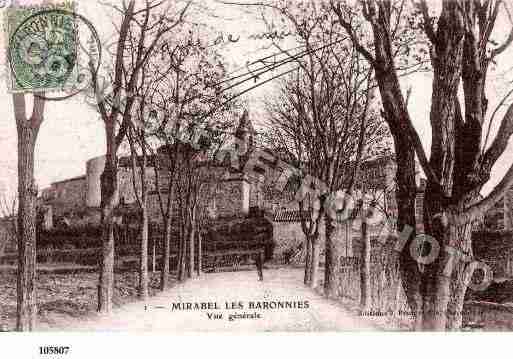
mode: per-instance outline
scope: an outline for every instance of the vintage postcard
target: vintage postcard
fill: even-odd
[[[509,143],[513,130],[513,2],[497,0],[268,0],[251,1],[127,0],[13,0],[0,2],[3,25],[0,140],[0,331],[7,332],[282,332],[441,331],[476,332],[513,330],[513,150]],[[65,357],[69,346],[42,346],[38,355]]]

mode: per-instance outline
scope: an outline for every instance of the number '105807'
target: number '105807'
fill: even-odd
[[[42,355],[65,355],[69,353],[70,347],[68,346],[41,346],[43,347],[39,347],[39,354]]]

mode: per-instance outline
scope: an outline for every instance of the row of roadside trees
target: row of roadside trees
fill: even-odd
[[[282,83],[276,97],[268,101],[270,131],[268,135],[274,151],[302,172],[318,181],[320,196],[310,195],[299,198],[303,229],[307,253],[304,282],[315,287],[318,281],[319,225],[326,226],[324,291],[329,296],[337,296],[338,251],[335,239],[337,224],[324,205],[332,194],[343,189],[350,193],[365,186],[358,182],[361,161],[371,155],[386,149],[390,135],[397,164],[396,182],[397,230],[411,229],[405,249],[416,235],[415,200],[416,194],[415,161],[417,157],[427,178],[423,223],[426,233],[437,239],[442,247],[471,256],[471,223],[497,202],[513,183],[513,165],[489,195],[481,198],[479,193],[492,176],[492,167],[504,152],[513,130],[512,107],[502,110],[511,91],[499,100],[496,112],[489,104],[487,81],[495,63],[513,40],[513,31],[497,41],[499,20],[511,23],[507,3],[500,0],[442,0],[439,8],[430,5],[424,0],[307,1],[298,6],[286,0],[255,4],[281,18],[303,50],[298,57],[276,41],[271,42],[278,52],[287,56],[296,67]],[[214,115],[213,109],[230,110],[226,103],[229,98],[219,85],[226,74],[216,51],[196,40],[195,29],[186,19],[192,8],[191,3],[146,1],[141,5],[132,0],[112,8],[119,18],[113,55],[103,77],[91,62],[93,94],[96,98],[96,108],[105,126],[106,164],[101,179],[101,215],[103,245],[98,294],[98,311],[111,311],[114,280],[114,216],[117,203],[118,149],[128,139],[134,170],[134,184],[139,179],[138,205],[141,213],[141,239],[140,294],[143,299],[148,295],[147,272],[148,179],[145,165],[151,159],[160,160],[153,149],[165,144],[166,166],[154,163],[156,183],[164,170],[171,179],[164,187],[156,184],[165,230],[161,288],[167,288],[171,231],[174,200],[179,203],[180,233],[179,274],[182,279],[194,273],[195,236],[199,231],[198,195],[204,186],[201,174],[193,160],[202,153],[202,147],[189,144],[196,125],[211,129],[218,146],[223,143],[223,116]],[[34,179],[34,149],[39,129],[44,120],[45,96],[35,96],[31,115],[27,116],[24,94],[13,94],[13,102],[18,134],[18,233],[19,237],[18,306],[18,330],[32,330],[35,319],[35,226],[37,189]],[[463,302],[468,283],[464,277],[474,274],[474,262],[458,262],[450,276],[442,275],[446,264],[451,258],[451,250],[443,250],[433,263],[420,267],[406,249],[399,256],[402,284],[410,307],[416,314],[416,329],[456,329],[460,327]],[[428,155],[412,122],[401,77],[420,70],[431,72],[433,86],[430,111],[431,147]],[[370,239],[365,237],[362,266],[362,293],[368,290]],[[503,114],[496,137],[488,144],[489,135],[498,114]],[[105,97],[103,81],[107,78],[112,91]],[[262,11],[263,21],[274,30],[276,23],[267,21]],[[361,233],[367,233],[364,210]],[[204,146],[215,152],[215,146]]]
[[[204,25],[186,20],[197,10],[192,2],[148,1],[140,2],[132,0],[117,4],[103,4],[116,20],[115,33],[110,48],[114,50],[99,64],[95,53],[90,53],[89,68],[91,76],[90,88],[86,89],[87,102],[94,107],[104,125],[106,149],[104,170],[101,176],[101,222],[103,246],[99,268],[98,312],[111,312],[114,288],[114,262],[115,254],[114,231],[116,211],[118,204],[118,157],[121,147],[127,146],[132,158],[133,182],[140,222],[140,238],[139,295],[143,300],[149,295],[147,258],[149,226],[148,198],[150,191],[156,191],[164,225],[163,263],[160,288],[164,290],[169,286],[171,239],[172,224],[180,227],[179,280],[191,277],[196,269],[194,259],[201,244],[195,246],[207,217],[206,209],[199,205],[199,196],[211,194],[215,179],[205,177],[198,164],[198,160],[221,145],[226,136],[223,130],[231,125],[224,118],[234,105],[226,102],[229,93],[221,91],[220,84],[226,73],[218,48],[211,45]],[[38,192],[34,178],[34,154],[38,131],[44,120],[46,98],[42,92],[34,95],[32,115],[26,116],[25,94],[13,94],[13,102],[18,134],[18,182],[17,233],[19,253],[17,331],[33,331],[36,321],[36,209]],[[212,127],[208,146],[195,146],[194,126]],[[165,149],[157,154],[157,148]],[[154,174],[150,182],[150,170]],[[180,220],[173,224],[175,216]]]
[[[444,269],[454,256],[473,258],[471,242],[472,224],[499,200],[513,183],[513,165],[489,194],[482,199],[481,189],[494,175],[492,168],[504,153],[513,131],[512,121],[513,107],[507,103],[511,90],[491,100],[487,95],[490,87],[487,82],[504,52],[508,50],[513,40],[513,23],[507,2],[499,0],[442,0],[439,5],[427,1],[357,0],[306,1],[299,4],[284,0],[238,6],[257,6],[263,21],[274,29],[281,23],[294,35],[307,54],[297,58],[298,72],[283,83],[281,93],[270,105],[271,130],[274,143],[297,165],[329,187],[299,203],[301,209],[316,215],[303,221],[307,252],[305,282],[315,286],[318,226],[324,218],[326,229],[326,262],[324,288],[326,295],[335,294],[337,285],[337,254],[331,238],[333,231],[330,216],[325,216],[322,205],[328,195],[344,188],[351,194],[367,144],[376,141],[364,131],[379,119],[386,123],[397,165],[395,188],[398,233],[408,233],[407,249],[416,237],[415,201],[417,188],[415,163],[417,158],[427,179],[422,223],[426,234],[436,239],[441,247],[440,254],[433,263],[419,265],[406,248],[399,254],[401,281],[418,330],[450,330],[461,328],[463,304],[469,281],[478,265],[476,261],[457,260],[450,275],[445,274]],[[411,90],[407,91],[401,78],[420,71],[427,72],[432,80],[429,122],[431,129],[431,149],[427,151],[413,122],[408,107],[417,104],[408,100]],[[364,242],[362,263],[368,261],[368,237]],[[492,128],[498,128],[497,136],[491,141]],[[370,100],[374,92],[380,95],[373,104]],[[374,111],[366,109],[368,102],[375,105]],[[286,52],[276,40],[274,44],[281,52]],[[365,275],[362,275],[362,294],[365,290]],[[350,121],[343,121],[346,114],[351,114]],[[346,184],[336,181],[350,177]],[[355,167],[347,166],[351,161],[356,163]]]

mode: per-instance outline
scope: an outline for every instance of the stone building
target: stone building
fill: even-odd
[[[375,207],[382,217],[395,218],[397,214],[397,207],[395,199],[395,178],[396,164],[393,156],[384,156],[364,162],[361,167],[360,176],[356,184],[356,188],[364,192],[368,201],[376,201],[377,205]],[[286,251],[287,248],[298,248],[304,240],[301,224],[301,215],[298,209],[298,204],[291,199],[290,202],[273,202],[273,211],[274,235],[277,240],[278,246]],[[344,257],[358,257],[361,250],[361,221],[359,217],[358,203],[355,203],[355,210],[350,215],[350,221],[343,221],[337,230],[337,235],[339,247],[339,252]],[[423,228],[422,221],[422,213],[425,185],[425,181],[421,176],[420,169],[417,165],[416,177],[417,185],[416,207],[417,231],[422,232]],[[377,240],[383,228],[384,223],[382,222],[368,228],[372,241]],[[324,238],[325,226],[321,221],[320,230],[320,238]],[[283,197],[290,199],[294,197],[289,194]],[[309,215],[303,212],[303,216]]]
[[[13,217],[5,217],[0,219],[0,257],[7,253],[15,251],[17,248],[17,240],[14,225],[15,227],[17,218]]]
[[[276,255],[283,256],[300,247],[304,238],[301,227],[299,208],[292,190],[278,191],[258,178],[249,176],[239,170],[227,167],[224,163],[216,163],[206,160],[204,166],[206,174],[215,179],[216,187],[213,196],[202,196],[203,205],[207,206],[212,218],[242,217],[247,216],[253,211],[259,211],[272,221],[274,230],[274,238],[277,244]],[[40,199],[40,206],[45,209],[46,216],[45,227],[51,227],[53,219],[88,216],[88,223],[99,221],[98,210],[101,198],[100,178],[105,162],[104,156],[87,160],[85,175],[53,183],[50,187],[43,190]],[[367,161],[362,164],[357,186],[376,198],[382,211],[388,216],[395,216],[397,209],[395,202],[394,183],[396,164],[393,156],[383,156]],[[119,183],[118,202],[135,206],[136,196],[132,180],[131,161],[129,157],[120,157],[119,162]],[[233,145],[243,152],[250,153],[256,149],[255,132],[247,110],[241,118],[235,133],[237,140]],[[345,256],[350,257],[359,256],[359,221],[357,217],[348,228],[343,228],[340,232],[340,245]],[[509,215],[513,194],[510,190],[506,199],[502,201],[487,215],[496,225],[511,228],[512,222]],[[416,201],[416,215],[418,223],[422,223],[422,206],[425,184],[418,167],[416,178],[418,190]],[[150,191],[149,201],[150,217],[153,222],[161,222],[161,214],[156,191]],[[166,170],[159,177],[162,190],[167,188]],[[151,188],[155,188],[154,170],[147,171]],[[140,189],[140,184],[137,179],[135,188]],[[375,238],[377,234],[371,232],[371,237]],[[241,158],[241,162],[245,162],[247,158]],[[417,230],[422,232],[422,224]],[[164,200],[168,196],[164,192]]]
[[[86,188],[87,183],[86,176],[82,176],[52,183],[50,187],[43,190],[40,198],[44,204],[52,208],[52,209],[57,216],[61,216],[68,212],[78,211],[86,206],[86,195],[87,193]]]
[[[259,177],[252,177],[240,170],[230,168],[222,164],[205,161],[205,170],[217,181],[214,195],[208,198],[206,205],[213,218],[224,218],[234,216],[248,216],[252,210],[265,213],[274,224],[274,237],[277,243],[277,256],[283,256],[289,249],[299,247],[303,239],[298,207],[292,190],[279,191],[267,184]],[[85,175],[53,183],[50,187],[43,190],[40,199],[40,206],[46,214],[45,227],[51,227],[53,221],[88,216],[88,223],[99,221],[98,210],[101,199],[100,179],[106,159],[102,156],[87,161]],[[377,196],[381,198],[382,208],[390,214],[395,211],[393,188],[396,166],[392,155],[369,160],[362,165],[360,181]],[[232,145],[246,155],[241,157],[241,163],[247,161],[247,154],[255,150],[255,131],[248,112],[244,111],[235,133],[236,142]],[[119,162],[118,182],[119,180],[118,202],[127,205],[135,204],[136,197],[132,179],[131,162],[130,157],[120,157]],[[149,201],[150,219],[155,222],[161,222],[161,214],[156,191],[150,191]],[[341,241],[348,256],[354,255],[351,242]],[[161,189],[167,188],[166,173],[164,170],[159,177]],[[147,174],[151,188],[155,186],[154,170],[148,170]],[[136,175],[136,189],[140,191],[140,184]],[[351,233],[350,238],[357,237],[357,232]],[[420,171],[418,171],[418,183],[421,184]],[[168,198],[164,190],[164,199]],[[162,154],[163,148],[157,152]],[[163,157],[161,163],[166,162]]]
[[[483,220],[483,224],[484,228],[491,230],[500,230],[513,231],[513,187],[507,191],[505,196],[495,204],[493,208],[488,211],[485,215]]]

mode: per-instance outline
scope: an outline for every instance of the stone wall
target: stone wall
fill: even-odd
[[[503,225],[505,230],[513,230],[513,188],[510,188],[506,193],[503,200],[503,208],[504,212],[503,219]]]
[[[266,183],[262,181],[252,181],[250,187],[250,207],[257,207],[269,212],[274,213],[275,211],[284,209],[289,210],[298,210],[298,204],[294,199],[294,193],[288,189],[281,191],[274,188],[272,184]]]
[[[276,255],[283,257],[292,251],[297,251],[303,245],[305,238],[299,221],[291,221],[275,220],[273,223],[275,240],[277,241],[277,247],[275,251]],[[361,238],[359,228],[360,221],[352,221],[350,225],[342,224],[336,228],[335,236],[335,240],[338,248],[338,252],[341,257],[359,257],[361,250]],[[324,253],[325,225],[324,221],[320,221],[319,236],[321,244],[321,252]],[[371,227],[370,230],[371,237],[376,237],[379,233],[380,227]]]
[[[212,166],[206,161],[205,176],[213,181],[215,189],[210,188],[212,195],[202,193],[199,197],[201,206],[206,206],[212,218],[224,218],[236,216],[247,216],[250,212],[250,208],[258,208],[270,213],[281,211],[297,211],[298,205],[291,190],[278,191],[263,182],[259,182],[254,179],[250,181],[243,174],[231,172],[221,166]],[[45,204],[52,204],[55,215],[60,216],[68,211],[99,207],[100,177],[104,164],[104,158],[99,157],[88,161],[86,175],[81,178],[57,183],[51,186],[57,194],[61,187],[64,194]],[[393,191],[389,193],[387,189],[392,182],[396,170],[395,163],[389,158],[371,161],[362,168],[363,177],[367,184],[371,183],[377,187],[376,193],[385,194],[380,196],[387,211],[395,212],[395,204]],[[274,221],[276,239],[278,243],[277,256],[283,256],[287,253],[300,247],[304,239],[299,218]],[[119,201],[128,205],[136,205],[136,198],[129,158],[125,158],[119,169]],[[360,229],[358,220],[352,222],[350,233],[344,228],[340,228],[337,235],[340,252],[344,257],[353,257],[358,255],[356,248],[360,239]],[[151,194],[149,200],[151,222],[162,223],[161,213],[155,189],[154,169],[149,168],[147,172]],[[164,202],[168,201],[166,192],[168,180],[167,171],[163,171],[159,177]],[[422,192],[419,192],[417,200],[417,217],[421,215]],[[136,189],[140,191],[139,175],[135,177]],[[324,238],[325,225],[321,225],[320,237]],[[174,213],[178,208],[178,203],[174,201]]]
[[[249,206],[250,186],[245,180],[233,179],[224,180],[217,184],[215,183],[210,186],[202,186],[202,192],[199,196],[199,207],[206,207],[209,216],[213,219],[227,217],[243,217],[249,215]],[[160,206],[157,193],[153,190],[148,198],[149,212],[150,218],[152,222],[162,223],[162,218]],[[161,182],[162,193],[161,193],[164,206],[166,206],[168,196],[166,188],[167,184],[164,186]],[[173,211],[176,212],[180,208],[177,199],[178,193],[175,193],[173,204]],[[133,198],[128,195],[126,203],[132,203]],[[134,188],[130,183],[125,183],[125,188]]]
[[[100,178],[105,166],[105,157],[102,156],[89,160],[86,165],[86,185],[84,189],[85,203],[86,207],[99,207],[101,200],[101,187]],[[133,176],[129,157],[121,157],[119,161],[124,163],[118,167],[118,200],[128,204],[136,203],[136,193],[134,189],[133,182],[134,178],[138,195],[140,192],[141,185],[140,176],[140,167],[136,168],[136,173],[135,177]],[[155,185],[155,173],[152,167],[148,167],[146,171],[146,177],[148,181],[148,188],[153,189]],[[161,187],[167,188],[167,176],[165,170],[160,174]]]
[[[50,191],[50,199],[46,203],[52,205],[54,215],[59,216],[65,215],[66,213],[81,210],[85,208],[86,181],[86,177],[80,177],[52,184]]]
[[[463,315],[463,323],[475,327],[487,330],[502,331],[500,330],[509,331],[513,330],[513,305],[509,304],[498,304],[489,302],[475,301],[469,301],[464,304]]]
[[[492,208],[487,211],[484,217],[481,221],[486,229],[493,230],[513,230],[513,188],[510,188],[506,193],[504,197],[499,200]]]
[[[150,222],[159,223],[163,223],[162,214],[158,197],[157,193],[151,193],[148,198],[148,210]],[[162,201],[164,206],[164,210],[166,210],[168,195],[167,193],[162,193]],[[176,195],[175,199],[172,204],[172,211],[176,214],[178,210],[178,201],[176,201]]]
[[[16,238],[13,229],[13,224],[12,220],[8,219],[0,219],[0,257],[6,253],[15,251],[17,247]]]
[[[408,322],[409,317],[400,313],[410,312],[406,303],[406,298],[401,283],[397,255],[393,248],[393,242],[388,242],[384,245],[374,240],[371,243],[371,256],[370,287],[371,291],[370,296],[371,301],[369,307],[370,311],[380,312],[395,313],[395,320]],[[340,267],[339,278],[340,294],[344,297],[359,303],[361,293],[360,282],[360,261],[359,252],[361,249],[356,241],[354,252],[355,256],[342,258]]]
[[[249,207],[250,185],[246,180],[234,178],[232,179],[228,179],[222,182],[218,187],[216,193],[216,215],[219,217],[226,217],[242,215],[243,216],[249,214]]]
[[[119,194],[119,200],[124,203],[129,204],[136,203],[138,197],[141,193],[140,168],[136,168],[135,184],[137,191],[137,197],[134,188],[134,180],[131,168],[121,167],[118,172]],[[147,168],[146,172],[146,176],[148,183],[147,185],[149,190],[152,191],[155,187],[155,173],[153,168]],[[168,183],[166,173],[159,174],[159,183],[162,188],[167,188]]]
[[[81,211],[88,207],[99,207],[100,203],[99,191],[100,186],[99,177],[97,179],[94,174],[90,173],[86,176],[52,184],[51,188],[44,190],[43,203],[52,206],[55,215],[59,217],[69,212]],[[133,176],[130,168],[120,167],[118,173],[118,200],[128,204],[136,203],[136,196],[133,184]],[[150,189],[154,184],[154,173],[152,169],[148,169],[147,174]],[[135,180],[138,195],[140,195],[140,177],[137,173]],[[99,183],[92,183],[94,181]]]
[[[274,238],[277,244],[275,250],[275,259],[282,260],[296,251],[301,248],[304,243],[305,239],[301,226],[300,222],[273,222],[273,232]]]
[[[472,245],[473,253],[477,260],[482,261],[488,264],[493,272],[494,278],[513,278],[513,245],[512,247],[513,232],[509,231],[494,231],[484,230],[482,231],[474,231],[472,234]]]

